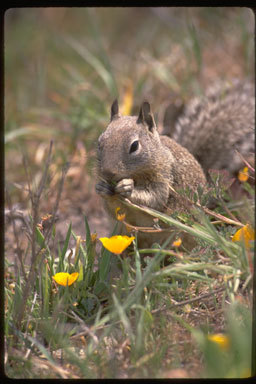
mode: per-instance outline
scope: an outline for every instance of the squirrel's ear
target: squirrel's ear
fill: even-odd
[[[154,127],[156,127],[153,115],[151,111],[150,105],[146,100],[142,105],[140,109],[139,115],[137,121],[138,124],[143,123],[141,124],[146,124],[151,132],[152,132]]]
[[[120,117],[119,110],[118,100],[116,99],[115,99],[111,107],[111,117],[110,121],[112,121],[114,118],[119,117]]]

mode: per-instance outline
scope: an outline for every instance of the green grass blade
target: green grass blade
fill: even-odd
[[[108,251],[105,247],[101,254],[101,257],[99,263],[99,277],[101,281],[106,281],[108,277],[109,269],[110,271],[110,266],[112,255],[112,253]]]
[[[61,254],[59,260],[57,271],[60,272],[64,271],[64,261],[66,253],[68,248],[71,232],[72,228],[72,224],[70,222],[69,226],[64,243]]]
[[[137,241],[137,235],[136,237],[136,241],[134,249],[135,253],[135,258],[136,274],[136,283],[138,283],[140,282],[142,277],[141,268],[141,264],[140,255],[138,250]]]
[[[125,308],[119,302],[115,294],[113,292],[112,296],[115,307],[122,323],[132,343],[133,341],[133,344],[135,340],[134,337],[134,333],[133,335],[131,324],[125,312]]]
[[[42,275],[43,291],[43,318],[48,318],[49,314],[49,292],[50,288],[49,284],[48,267],[47,263],[45,263],[44,266],[44,274]]]
[[[82,45],[78,40],[74,40],[74,39],[70,37],[66,37],[65,40],[87,63],[91,66],[103,81],[105,84],[111,95],[116,95],[116,87],[111,74],[104,66],[100,60],[85,47],[85,45]]]
[[[92,244],[91,234],[88,222],[86,216],[84,218],[85,222],[86,236],[86,247],[88,262],[86,270],[86,278],[89,285],[91,280],[92,279],[94,262],[95,258],[95,247],[93,243]]]

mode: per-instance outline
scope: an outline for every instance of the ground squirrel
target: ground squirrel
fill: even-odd
[[[206,184],[206,178],[205,174],[209,168],[226,168],[233,171],[241,166],[241,159],[234,153],[234,146],[244,155],[253,150],[254,132],[254,104],[253,87],[248,84],[236,84],[232,91],[231,87],[219,88],[207,93],[207,98],[200,102],[196,100],[192,101],[184,110],[183,116],[179,118],[174,131],[174,139],[159,134],[148,102],[143,102],[138,116],[120,116],[117,100],[112,104],[110,124],[98,139],[98,160],[97,164],[98,182],[95,189],[103,198],[106,210],[115,219],[117,207],[126,213],[125,221],[134,226],[145,227],[154,227],[155,222],[153,217],[122,204],[122,198],[126,197],[133,203],[169,213],[185,210],[182,198],[173,192],[188,187],[195,192],[199,185],[204,188]],[[167,231],[159,233],[148,233],[138,232],[139,247],[149,247],[155,242],[161,243],[171,234]],[[160,224],[162,228],[166,228],[164,224]]]

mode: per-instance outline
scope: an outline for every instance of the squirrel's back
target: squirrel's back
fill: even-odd
[[[235,81],[232,83],[218,83],[208,89],[202,98],[195,98],[190,101],[176,122],[172,138],[180,144],[189,150],[200,163],[206,174],[209,169],[225,169],[233,173],[237,172],[244,165],[237,151],[249,162],[253,159],[253,155],[255,150],[255,90],[254,83]]]

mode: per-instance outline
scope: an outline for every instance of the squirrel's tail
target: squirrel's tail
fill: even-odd
[[[174,127],[172,138],[190,151],[199,162],[206,173],[211,169],[225,169],[234,174],[245,165],[242,158],[254,164],[255,142],[255,87],[253,82],[245,81],[234,81],[227,83],[220,82],[209,88],[203,97],[197,97],[191,100],[184,108],[183,112],[177,120]]]

